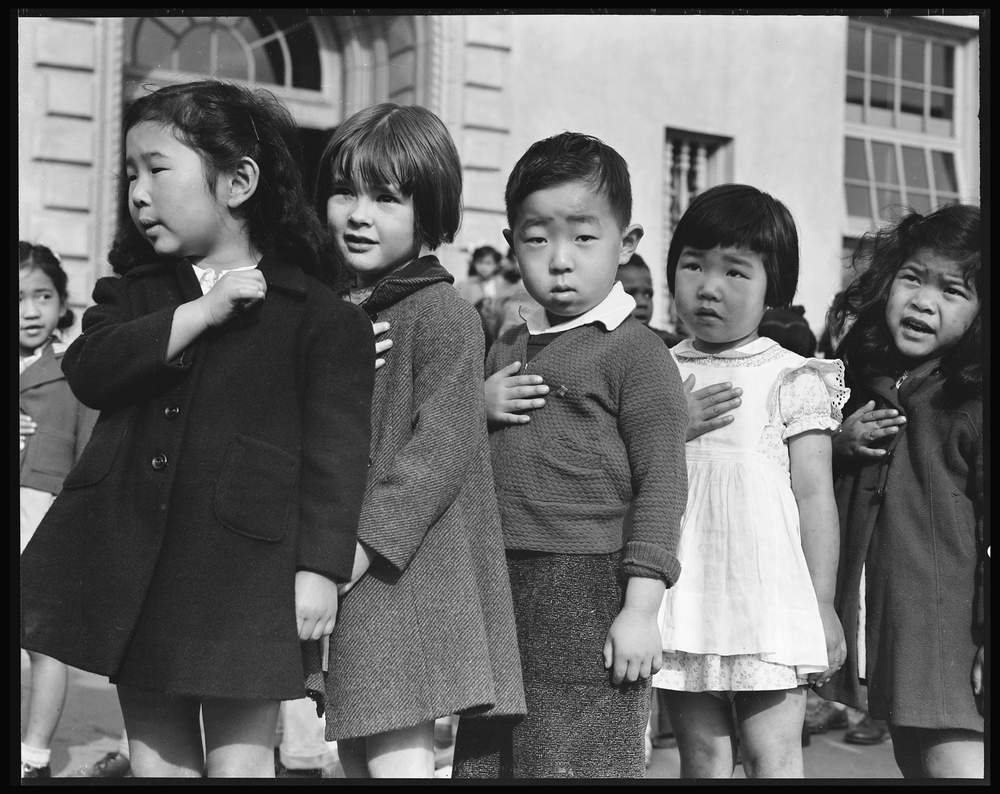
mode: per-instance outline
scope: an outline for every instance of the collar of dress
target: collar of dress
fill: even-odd
[[[694,347],[692,338],[684,339],[670,350],[675,356],[690,359],[710,358],[733,359],[748,358],[763,353],[779,344],[768,337],[759,337],[741,346],[713,353],[709,353],[698,350]]]

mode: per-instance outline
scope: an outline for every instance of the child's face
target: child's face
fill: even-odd
[[[495,258],[490,255],[477,257],[473,262],[473,266],[478,276],[483,279],[488,279],[499,271],[499,263]]]
[[[642,232],[638,226],[622,228],[606,197],[584,181],[572,181],[534,192],[527,196],[518,207],[515,228],[503,231],[515,254],[525,287],[534,299],[555,316],[575,317],[598,305],[608,294],[615,280],[618,265],[629,259]]]
[[[961,269],[955,261],[942,257],[927,249],[922,249],[902,264],[891,284],[885,311],[886,323],[895,346],[903,356],[916,362],[939,355],[958,342],[972,324],[979,312],[979,299],[973,287],[965,284]]]
[[[47,341],[57,327],[60,319],[66,313],[66,307],[50,277],[37,267],[25,267],[19,269],[19,342],[20,354],[26,356],[32,354]]]
[[[618,279],[622,284],[626,293],[633,297],[636,302],[636,306],[632,313],[632,317],[647,325],[651,319],[653,292],[651,274],[644,268],[631,266],[620,269],[618,273]]]
[[[128,181],[129,212],[133,222],[157,253],[164,256],[210,258],[220,253],[229,241],[225,219],[228,210],[215,193],[209,190],[201,157],[197,152],[179,141],[169,126],[151,122],[141,122],[128,130],[125,142],[125,164]]]
[[[675,276],[674,295],[677,312],[687,332],[695,337],[698,348],[706,352],[717,352],[738,346],[756,338],[758,327],[765,310],[767,279],[762,259],[759,254],[745,248],[721,247],[704,250],[684,246],[680,255]]]
[[[335,183],[327,203],[327,220],[333,232],[336,247],[344,263],[355,273],[359,285],[368,286],[375,283],[383,275],[407,263],[420,253],[421,243],[415,234],[415,214],[412,196],[404,196],[393,186],[357,186],[345,183]]]

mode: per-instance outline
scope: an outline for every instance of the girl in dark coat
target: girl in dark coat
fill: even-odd
[[[336,740],[347,777],[431,777],[434,771],[433,720],[455,713],[524,714],[524,699],[511,596],[489,454],[482,383],[484,337],[477,311],[451,287],[452,277],[429,251],[454,237],[460,218],[461,166],[453,142],[443,123],[427,109],[384,104],[364,109],[340,125],[323,153],[317,190],[317,209],[333,229],[335,249],[355,278],[349,296],[374,320],[390,322],[393,346],[376,378],[372,409],[372,447],[368,482],[359,528],[355,570],[330,641],[327,683],[327,740]]]
[[[867,706],[872,717],[888,721],[897,762],[905,777],[983,777],[984,624],[983,577],[988,555],[983,533],[982,345],[980,307],[982,284],[980,211],[975,207],[955,204],[924,217],[915,213],[870,238],[858,251],[868,269],[836,300],[830,317],[835,335],[850,326],[836,353],[845,359],[854,408],[835,441],[838,465],[836,490],[843,533],[836,598],[848,645],[848,660],[823,695],[865,709],[863,684],[867,684]]]
[[[65,353],[64,371],[79,400],[102,411],[90,443],[22,557],[22,646],[111,678],[118,687],[135,776],[273,776],[273,735],[280,701],[304,696],[301,642],[331,633],[337,610],[337,584],[350,578],[368,454],[374,343],[370,321],[318,279],[323,230],[307,202],[293,153],[295,131],[291,117],[272,95],[213,81],[165,87],[134,102],[125,113],[125,210],[110,260],[121,277],[99,279],[79,337]]]

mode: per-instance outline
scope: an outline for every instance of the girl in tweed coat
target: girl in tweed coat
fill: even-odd
[[[377,372],[372,408],[372,443],[368,483],[360,521],[354,573],[344,595],[330,646],[326,697],[327,740],[336,740],[347,777],[433,777],[433,720],[454,713],[523,714],[525,709],[511,595],[490,462],[482,384],[484,337],[477,311],[451,287],[452,277],[428,251],[453,238],[460,218],[461,167],[453,142],[441,121],[426,109],[386,104],[365,108],[338,127],[321,160],[316,206],[333,231],[336,250],[355,278],[349,297],[375,320],[392,325],[393,347],[388,363]]]

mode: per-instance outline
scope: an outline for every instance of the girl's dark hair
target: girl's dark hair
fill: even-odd
[[[632,199],[630,178],[626,162],[617,151],[596,137],[574,132],[565,132],[533,143],[516,163],[509,177],[505,192],[505,201],[508,223],[513,230],[521,203],[534,192],[578,180],[591,184],[596,192],[605,195],[616,218],[622,227],[628,226],[631,218]]]
[[[470,259],[468,275],[471,276],[477,275],[474,263],[479,259],[483,257],[491,257],[499,268],[502,257],[499,251],[491,246],[487,245],[476,248],[473,252]]]
[[[46,246],[18,240],[18,269],[38,269],[51,279],[63,306],[68,302],[68,294],[67,290],[68,278],[67,274],[62,268],[59,258]],[[58,319],[57,328],[61,330],[70,327],[74,321],[74,312],[67,307],[65,313]]]
[[[461,222],[462,168],[454,141],[444,124],[435,114],[423,107],[382,103],[360,110],[337,127],[321,156],[314,196],[316,213],[325,220],[327,216],[327,204],[335,185],[340,183],[370,186],[393,186],[406,196],[412,196],[415,221],[415,236],[430,249],[436,249],[443,243],[452,242]]]
[[[688,247],[700,250],[709,250],[719,246],[749,249],[762,258],[767,280],[765,304],[771,307],[789,306],[796,292],[799,267],[799,256],[797,230],[791,214],[782,202],[751,186],[739,184],[724,184],[709,189],[694,198],[678,222],[671,239],[667,259],[667,279],[669,291],[673,294],[676,270],[683,248]]]
[[[885,310],[893,280],[903,264],[921,250],[927,250],[958,263],[965,281],[979,296],[983,295],[981,262],[982,236],[980,208],[970,205],[956,204],[944,207],[926,216],[913,212],[903,217],[897,224],[865,235],[860,242],[852,259],[852,267],[858,274],[847,288],[835,297],[827,318],[833,337],[844,334],[835,354],[845,361],[850,382],[857,383],[875,374],[900,375],[908,366],[895,349],[885,318]],[[982,361],[983,345],[981,315],[978,313],[963,337],[940,357],[949,392],[957,396],[979,396],[982,390]]]
[[[209,189],[214,191],[217,177],[234,169],[245,156],[259,165],[259,180],[255,193],[238,208],[246,222],[251,244],[263,254],[275,255],[300,265],[305,271],[331,284],[337,279],[324,228],[312,211],[302,182],[300,148],[296,126],[289,112],[273,94],[263,89],[250,89],[212,79],[163,87],[136,100],[124,111],[123,134],[139,123],[148,122],[168,126],[180,142],[200,155]],[[109,259],[115,271],[122,274],[137,265],[160,259],[133,224],[128,213],[128,179],[122,178],[119,222]]]
[[[804,317],[805,307],[798,305],[785,307],[768,309],[764,314],[758,327],[758,333],[777,342],[783,347],[805,357],[815,357],[817,342],[815,335]]]

